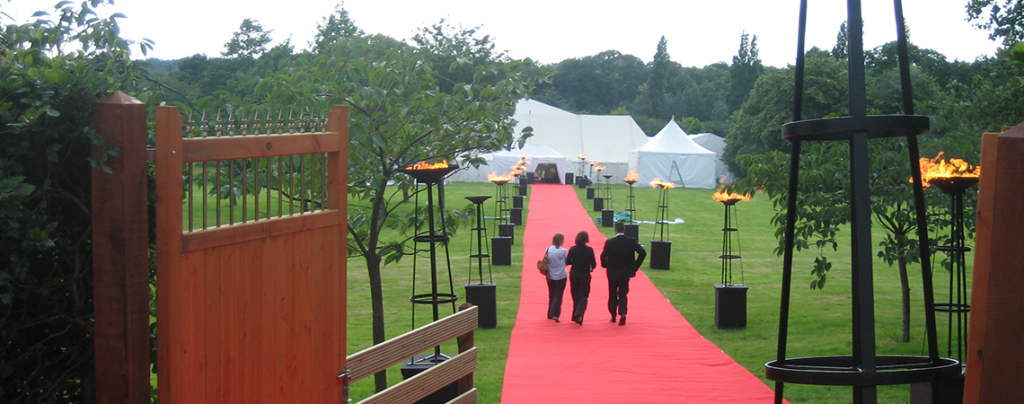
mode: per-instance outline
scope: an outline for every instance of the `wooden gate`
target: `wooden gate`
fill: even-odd
[[[345,365],[346,262],[348,114],[346,107],[333,107],[327,120],[327,131],[296,134],[192,137],[183,139],[183,119],[175,107],[159,107],[156,115],[158,362],[160,404],[235,403],[337,403],[342,399],[341,384],[337,379]],[[207,200],[214,193],[224,193],[232,206],[240,205],[243,216],[236,223],[233,210],[227,223],[206,224]],[[313,201],[300,198],[295,208],[295,174],[312,175],[313,181],[297,180],[302,193],[321,198]],[[237,166],[242,179],[207,180],[207,172],[214,176],[234,175]],[[192,224],[192,211],[202,210],[202,225]],[[239,197],[255,193],[255,205]],[[212,208],[220,213],[220,198]],[[252,167],[251,176],[247,178],[245,169]],[[291,189],[282,183],[291,180]],[[197,206],[182,201],[196,201]]]

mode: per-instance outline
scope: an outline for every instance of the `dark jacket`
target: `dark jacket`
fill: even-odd
[[[574,245],[569,250],[566,262],[567,265],[571,265],[571,272],[576,273],[576,272],[585,273],[588,275],[591,270],[596,267],[595,255],[592,247],[584,245],[582,246]]]
[[[642,264],[645,259],[647,254],[644,248],[640,245],[636,239],[621,234],[606,241],[600,257],[602,267],[607,268],[608,279],[613,280],[619,280],[633,277]]]

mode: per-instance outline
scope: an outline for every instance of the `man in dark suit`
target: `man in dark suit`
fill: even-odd
[[[602,267],[606,268],[609,287],[608,309],[611,314],[611,321],[616,322],[616,310],[619,316],[619,325],[624,325],[626,321],[627,307],[627,296],[629,289],[629,280],[634,276],[646,257],[647,253],[637,240],[624,234],[625,228],[624,222],[618,220],[614,225],[616,236],[606,241],[600,257]]]

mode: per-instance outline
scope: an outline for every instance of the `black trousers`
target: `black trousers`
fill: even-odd
[[[627,315],[627,295],[629,291],[629,284],[630,278],[627,278],[619,280],[613,279],[608,280],[609,287],[608,300],[608,311],[614,316],[617,310],[619,315]]]
[[[588,272],[578,271],[570,272],[570,289],[573,302],[573,318],[582,318],[586,310],[590,292],[591,274]]]
[[[548,318],[560,317],[561,312],[561,308],[565,286],[568,278],[564,278],[559,280],[552,280],[548,277],[547,283],[549,294]]]

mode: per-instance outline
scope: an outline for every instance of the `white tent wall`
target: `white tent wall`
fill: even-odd
[[[579,154],[583,153],[588,162],[596,161],[607,169],[601,175],[612,175],[612,182],[621,181],[628,172],[629,151],[646,143],[648,138],[636,122],[629,115],[578,115],[532,100],[527,99],[519,101],[514,117],[517,121],[514,133],[519,134],[524,127],[529,126],[533,127],[533,136],[526,140],[526,145],[544,145],[563,155],[569,162],[569,172],[579,174]],[[588,175],[590,171],[589,164],[584,171],[584,175]],[[593,181],[604,180],[599,176],[595,175]]]
[[[716,178],[718,178],[720,183],[730,183],[734,181],[734,176],[729,170],[722,157],[726,143],[725,139],[712,133],[701,133],[699,134],[689,135],[690,139],[699,145],[711,151],[715,152],[717,156],[716,163]]]
[[[638,173],[638,185],[645,186],[656,178],[663,182],[673,182],[677,187],[708,189],[713,189],[717,186],[715,172],[715,156],[711,154],[684,154],[649,152],[636,150],[631,154],[631,161],[635,161]]]
[[[566,157],[547,147],[531,145],[527,145],[522,149],[516,149],[491,153],[483,156],[489,163],[481,166],[477,168],[471,167],[464,168],[448,177],[448,181],[455,182],[488,182],[487,176],[492,172],[499,176],[511,173],[513,165],[517,164],[521,156],[527,156],[526,173],[533,174],[539,164],[554,164],[558,173],[559,182],[564,184],[564,173],[573,172],[569,166]]]

